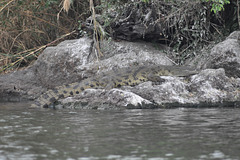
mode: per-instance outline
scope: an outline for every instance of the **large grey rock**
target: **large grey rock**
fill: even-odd
[[[3,75],[0,76],[0,101],[21,101],[31,99],[36,91],[40,93],[42,91],[42,87],[39,82],[37,76],[36,78],[35,73],[33,69],[31,68],[30,70],[29,68],[24,70],[14,72],[9,74]]]
[[[117,43],[113,41],[107,42],[106,40],[101,46],[103,51],[103,55],[97,62],[97,58],[95,51],[92,47],[92,40],[86,37],[84,37],[77,40],[71,40],[62,42],[58,46],[54,47],[48,47],[42,54],[36,62],[33,67],[37,68],[36,69],[36,75],[39,79],[43,86],[50,88],[64,84],[80,81],[85,78],[90,77],[94,75],[98,72],[103,72],[114,69],[128,67],[136,65],[160,64],[165,65],[172,65],[172,62],[164,56],[164,54],[159,51],[149,44],[139,42],[137,43],[128,43],[123,41]]]
[[[220,68],[224,68],[226,72],[227,75],[231,77],[240,77],[240,38],[239,40],[240,35],[240,31],[235,31],[227,37],[224,41],[219,43],[215,46],[212,48],[210,53],[204,53],[204,55],[197,57],[198,58],[194,60],[194,63],[197,63],[199,67],[200,68],[204,69],[209,68],[216,68],[214,69]]]
[[[161,52],[149,43],[140,42],[130,43],[124,42],[106,41],[102,43],[101,47],[103,51],[104,55],[98,59],[92,46],[93,45],[92,40],[86,37],[78,39],[65,41],[54,47],[50,47],[46,48],[35,63],[30,67],[24,70],[11,73],[11,74],[2,75],[0,78],[0,101],[17,101],[25,99],[30,99],[37,97],[48,89],[61,85],[76,82],[80,82],[81,80],[106,71],[121,68],[142,65],[172,65],[172,62]]]
[[[47,88],[51,88],[57,86],[68,83],[71,83],[76,81],[80,81],[83,77],[81,74],[81,70],[78,69],[78,67],[84,65],[88,64],[89,60],[88,57],[91,52],[91,46],[92,40],[91,40],[87,38],[80,38],[82,39],[64,41],[55,47],[47,47],[39,57],[38,59],[32,67],[35,68],[35,73],[41,83],[41,85]]]

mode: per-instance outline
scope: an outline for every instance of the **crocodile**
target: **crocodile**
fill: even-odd
[[[161,82],[164,80],[159,76],[173,76],[184,77],[192,75],[198,73],[197,71],[184,66],[161,66],[148,66],[134,67],[113,71],[108,72],[80,81],[82,82],[77,82],[57,87],[49,90],[40,96],[40,97],[30,106],[34,108],[38,107],[43,108],[47,108],[53,104],[57,101],[62,98],[71,97],[79,94],[88,88],[92,88],[96,89],[100,88],[107,89],[117,88],[123,86],[134,86],[147,81],[157,82]]]

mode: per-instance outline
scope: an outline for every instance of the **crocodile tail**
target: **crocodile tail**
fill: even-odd
[[[50,104],[54,103],[55,102],[60,98],[64,98],[64,95],[62,94],[58,94],[59,92],[59,90],[55,89],[51,90],[50,90],[43,94],[36,100],[35,101],[31,106],[31,108],[48,108]]]
[[[63,98],[76,95],[77,94],[78,94],[87,88],[91,88],[89,86],[85,86],[80,84],[81,83],[72,83],[72,84],[60,86],[48,91],[40,96],[31,106],[31,108],[47,108],[52,104],[53,104],[58,100],[62,98]]]

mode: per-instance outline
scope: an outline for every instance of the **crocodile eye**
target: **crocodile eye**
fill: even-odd
[[[70,85],[68,84],[65,85],[66,88],[70,88]]]

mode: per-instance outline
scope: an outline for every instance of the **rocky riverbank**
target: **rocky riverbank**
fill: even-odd
[[[213,47],[209,53],[203,53],[191,61],[191,66],[199,69],[199,73],[187,78],[169,76],[161,77],[166,80],[160,84],[156,84],[150,81],[134,86],[123,86],[120,88],[114,88],[109,90],[101,89],[86,89],[77,96],[60,100],[60,104],[56,107],[75,108],[101,108],[105,109],[110,108],[151,108],[174,107],[214,107],[225,106],[240,107],[240,95],[240,31],[235,31],[222,42]],[[97,61],[96,55],[92,46],[93,41],[86,37],[74,40],[68,40],[61,43],[55,47],[48,47],[33,65],[23,70],[0,76],[0,101],[14,101],[33,100],[49,89],[65,84],[76,82],[80,82],[84,79],[105,73],[111,70],[121,70],[121,68],[130,68],[134,66],[165,65],[173,65],[173,63],[161,50],[167,49],[163,46],[154,47],[151,43],[141,42],[132,42],[122,41],[118,42],[112,41],[104,41],[101,46],[104,55]]]

